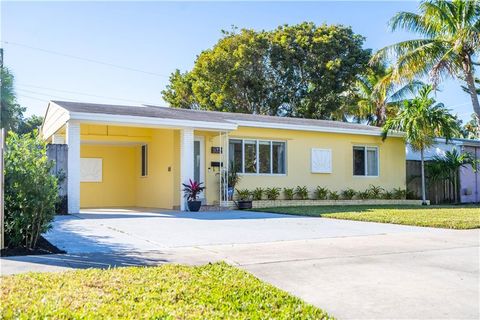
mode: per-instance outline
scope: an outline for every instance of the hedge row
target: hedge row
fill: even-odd
[[[378,186],[370,185],[369,188],[363,191],[358,191],[350,188],[340,191],[334,191],[324,187],[320,186],[313,190],[309,190],[306,186],[298,186],[294,188],[277,188],[279,187],[263,188],[259,187],[253,190],[244,189],[236,190],[236,198],[239,200],[278,200],[283,192],[283,199],[288,200],[292,200],[296,199],[301,200],[333,200],[372,199],[406,199],[409,195],[406,189],[396,188],[390,191],[384,189]]]

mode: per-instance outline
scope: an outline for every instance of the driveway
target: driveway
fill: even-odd
[[[440,319],[479,319],[479,230],[460,231],[316,218],[238,211],[189,213],[124,210],[89,210],[75,216],[57,216],[54,227],[46,236],[51,242],[67,251],[67,255],[2,259],[2,267],[8,271],[40,270],[91,267],[104,267],[110,265],[158,264],[167,262],[201,264],[211,261],[223,260],[247,270],[262,279],[324,309],[339,319],[421,318]]]

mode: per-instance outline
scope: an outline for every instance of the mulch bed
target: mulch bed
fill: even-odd
[[[0,250],[0,256],[4,257],[7,256],[20,256],[33,255],[56,254],[63,254],[67,252],[62,250],[61,250],[52,244],[47,240],[41,236],[40,236],[37,242],[37,248],[32,250],[28,249],[24,247],[11,248],[7,248]]]

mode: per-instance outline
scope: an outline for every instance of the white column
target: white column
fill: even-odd
[[[68,213],[79,213],[80,209],[80,127],[79,123],[73,123],[69,121],[67,124],[66,135],[66,143],[68,146],[68,163],[67,184],[68,206]]]
[[[194,171],[194,132],[193,128],[185,128],[180,130],[180,183],[181,181],[180,190],[180,209],[185,212],[186,208],[186,200],[184,196],[183,187],[182,183],[187,183],[191,178],[193,181]]]

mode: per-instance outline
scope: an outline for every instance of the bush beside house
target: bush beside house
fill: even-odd
[[[6,140],[5,163],[5,245],[10,248],[16,247],[35,248],[40,235],[48,230],[54,217],[58,194],[57,185],[57,178],[50,173],[53,163],[46,157],[46,143],[38,137],[36,132],[23,135],[10,132]]]

